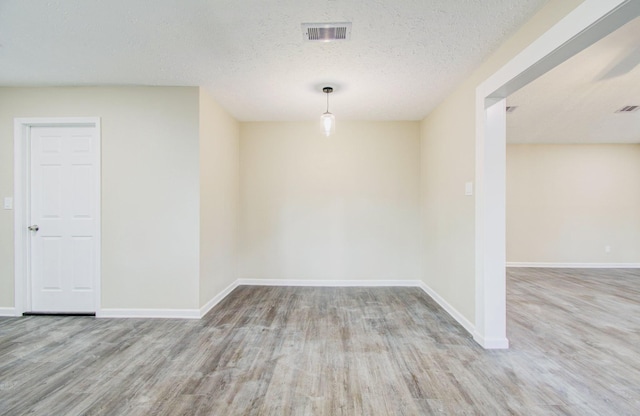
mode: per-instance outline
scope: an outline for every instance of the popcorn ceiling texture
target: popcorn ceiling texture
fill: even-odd
[[[240,121],[295,120],[315,119],[324,109],[325,100],[320,88],[326,85],[335,86],[329,109],[343,119],[378,120],[421,120],[461,81],[547,1],[543,0],[334,0],[277,0],[272,1],[224,0],[48,0],[3,0],[0,5],[0,86],[82,85],[199,85],[207,88],[221,105]],[[339,43],[303,43],[301,23],[334,22],[353,21],[351,41]]]

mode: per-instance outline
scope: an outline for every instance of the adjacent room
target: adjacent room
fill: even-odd
[[[637,0],[362,1],[358,0],[289,1],[169,0],[62,1],[0,0],[0,319],[0,414],[420,415],[431,414],[633,414],[640,405],[640,358],[634,346],[640,343],[640,127],[637,29],[640,4]]]
[[[581,384],[581,380],[590,380],[592,391],[616,391],[637,395],[630,389],[635,383],[638,368],[638,336],[628,330],[640,327],[639,288],[640,264],[640,113],[634,104],[640,98],[640,19],[636,18],[508,97],[507,102],[507,294],[508,334],[512,349],[527,350],[542,345],[550,361],[563,362],[567,385]],[[596,374],[592,373],[593,363],[600,363]]]

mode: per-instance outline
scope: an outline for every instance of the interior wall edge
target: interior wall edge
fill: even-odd
[[[180,319],[200,319],[200,309],[152,309],[122,308],[102,308],[96,312],[96,318],[143,318]]]
[[[476,329],[474,324],[470,321],[460,312],[429,286],[420,280],[418,287],[420,288],[440,306],[469,333],[475,337]]]
[[[201,307],[199,312],[200,318],[204,317],[208,313],[219,303],[231,293],[235,289],[239,286],[239,280],[236,279],[228,286],[212,298]]]
[[[621,269],[630,268],[640,268],[640,263],[560,263],[538,262],[507,262],[505,267],[522,268],[606,268],[623,268]]]
[[[238,280],[238,285],[271,286],[292,286],[315,287],[420,287],[421,281],[417,280],[382,280],[378,279],[372,280],[339,280],[329,279],[325,280],[319,279],[310,280],[288,279],[259,279],[243,278]]]

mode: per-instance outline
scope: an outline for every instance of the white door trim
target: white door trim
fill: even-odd
[[[506,139],[505,118],[497,114],[496,109],[503,106],[506,97],[569,58],[640,15],[640,0],[586,0],[570,13],[480,85],[476,88],[476,193],[475,232],[476,262],[475,266],[476,302],[476,317],[474,339],[485,348],[509,348],[506,336],[505,249],[505,227]]]
[[[30,128],[35,127],[89,127],[95,129],[98,142],[98,154],[101,154],[101,129],[99,117],[75,117],[71,118],[14,118],[14,274],[15,278],[14,283],[15,315],[19,316],[31,309],[31,300],[29,296],[30,274],[30,249],[27,222],[29,218],[30,203],[29,199],[30,167]],[[97,248],[95,267],[95,296],[96,314],[100,308],[100,288],[101,252],[101,227],[99,226],[96,234]],[[98,161],[96,180],[96,193],[95,198],[100,202],[101,195],[100,188],[101,180],[100,155]],[[101,225],[101,204],[97,203],[97,223]]]

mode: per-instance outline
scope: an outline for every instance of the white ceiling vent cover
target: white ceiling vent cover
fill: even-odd
[[[303,23],[302,26],[303,36],[305,41],[314,42],[324,42],[345,41],[350,39],[352,22],[344,22],[342,23]]]

